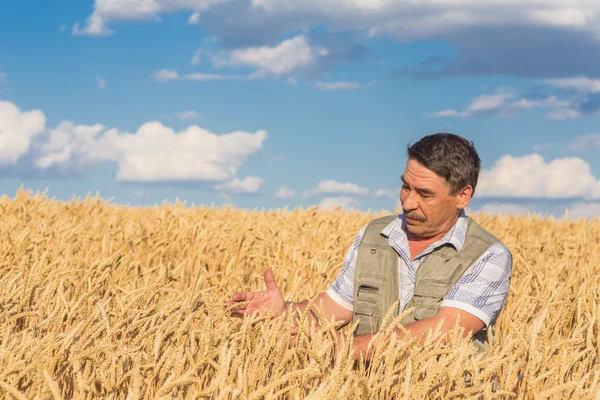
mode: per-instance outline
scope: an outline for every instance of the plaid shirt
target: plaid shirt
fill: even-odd
[[[492,246],[477,260],[471,265],[457,282],[449,291],[443,300],[440,306],[449,306],[463,310],[479,318],[488,326],[494,323],[507,298],[512,270],[512,259],[509,250],[501,243],[497,243]],[[388,242],[398,255],[399,311],[403,311],[413,295],[416,272],[423,258],[435,249],[443,244],[450,243],[459,251],[462,247],[465,240],[468,221],[464,210],[454,227],[440,240],[432,244],[411,261],[410,252],[403,215],[399,216],[380,232],[388,238]],[[349,310],[353,309],[353,293],[355,266],[358,248],[367,225],[360,229],[353,244],[348,251],[342,269],[337,278],[327,291],[328,295],[339,304]]]

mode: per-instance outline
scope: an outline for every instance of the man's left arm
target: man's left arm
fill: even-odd
[[[435,316],[415,322],[404,327],[411,336],[424,339],[430,330],[435,331],[440,323],[441,342],[445,342],[448,338],[445,334],[456,326],[457,320],[460,316],[458,324],[464,331],[464,335],[473,335],[496,320],[507,299],[512,271],[512,258],[510,253],[504,245],[498,243],[492,247],[467,269],[465,273],[450,290],[442,302],[439,311]],[[359,358],[361,353],[366,354],[365,359],[370,360],[371,352],[367,353],[368,347],[373,335],[364,335],[353,338],[353,354],[355,359]],[[398,328],[396,332],[399,338],[404,337],[404,332]]]

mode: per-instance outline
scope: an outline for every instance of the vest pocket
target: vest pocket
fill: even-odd
[[[385,287],[385,278],[378,276],[369,275],[363,276],[362,281],[357,288],[357,294],[354,307],[354,319],[360,319],[360,323],[354,335],[362,335],[375,333],[379,330],[380,320],[380,310],[382,302],[382,293]]]
[[[354,308],[354,319],[360,319],[360,322],[354,334],[359,335],[371,334],[376,333],[379,329],[380,319],[379,310],[380,306],[378,301],[361,299],[356,301]]]
[[[419,320],[435,316],[439,310],[442,301],[450,287],[450,283],[445,281],[428,279],[423,279],[415,286],[414,293],[414,301],[415,305],[414,316],[416,320]]]

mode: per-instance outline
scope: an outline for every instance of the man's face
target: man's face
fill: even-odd
[[[458,207],[464,205],[464,198],[460,193],[455,196],[450,196],[450,186],[439,176],[416,161],[411,159],[407,163],[405,171],[402,177],[403,183],[400,195],[403,211],[406,218],[407,231],[421,238],[433,237],[449,230],[456,220]]]

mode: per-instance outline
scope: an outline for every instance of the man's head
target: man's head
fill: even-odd
[[[445,234],[454,224],[462,209],[467,206],[475,191],[480,169],[480,159],[473,143],[466,140],[456,135],[445,133],[438,133],[423,138],[414,144],[408,146],[408,160],[405,171],[402,177],[403,182],[400,197],[409,232],[421,238],[429,238]]]

